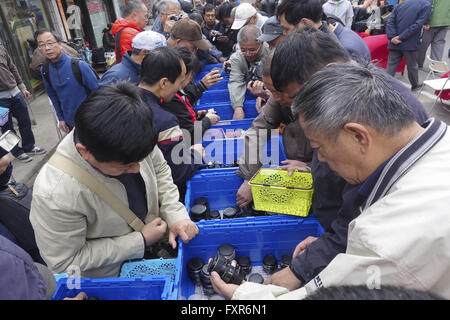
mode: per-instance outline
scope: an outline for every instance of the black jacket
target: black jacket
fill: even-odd
[[[178,98],[179,95],[183,99],[187,99],[190,105],[194,107],[197,101],[202,95],[206,88],[201,81],[197,83],[192,82],[181,91],[177,92],[178,96],[176,96],[169,102],[165,102],[162,104],[162,108],[176,116],[178,120],[180,128],[189,131],[191,139],[191,146],[202,139],[203,133],[211,127],[211,123],[209,119],[205,117],[198,121],[193,122],[190,111],[187,109],[190,107]],[[195,138],[194,129],[197,127],[201,128],[201,136]],[[194,111],[196,115],[197,118],[197,111]]]

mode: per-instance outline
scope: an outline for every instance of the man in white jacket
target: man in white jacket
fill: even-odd
[[[290,292],[284,288],[272,285],[263,285],[247,282],[238,287],[224,283],[216,272],[211,275],[211,281],[216,291],[236,299],[301,299],[322,287],[350,285],[366,285],[370,290],[386,286],[394,286],[423,290],[450,299],[450,225],[448,221],[450,191],[450,136],[447,132],[447,125],[436,119],[431,119],[421,126],[416,122],[413,114],[401,95],[391,88],[383,71],[350,63],[332,65],[318,72],[305,84],[297,95],[293,108],[312,147],[317,149],[319,160],[327,163],[334,172],[351,184],[358,185],[357,193],[361,214],[349,224],[347,247],[346,252],[337,255],[321,273],[303,287]]]

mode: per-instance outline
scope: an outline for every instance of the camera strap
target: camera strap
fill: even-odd
[[[124,219],[133,230],[140,232],[144,225],[141,219],[136,216],[115,194],[101,183],[86,170],[68,158],[57,152],[55,152],[48,162],[50,164],[76,179],[77,180],[88,188],[109,206],[119,215]]]

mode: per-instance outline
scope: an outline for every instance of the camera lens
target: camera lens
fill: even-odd
[[[292,258],[292,255],[290,254],[286,254],[282,256],[280,264],[280,268],[282,269],[288,267],[290,267],[291,262]]]
[[[208,208],[209,208],[209,204],[208,200],[204,197],[200,197],[194,200],[194,204],[200,204],[204,205]]]
[[[206,219],[207,209],[207,208],[205,205],[201,204],[196,204],[192,207],[191,208],[191,217],[194,222],[197,222],[203,219]]]
[[[246,256],[242,256],[237,259],[237,262],[240,267],[242,272],[246,275],[248,275],[251,271],[252,267],[251,260]]]
[[[264,280],[264,278],[258,273],[254,273],[252,274],[248,277],[248,281],[251,282],[257,283],[259,284],[263,284]]]
[[[215,220],[220,219],[220,212],[217,210],[213,210],[211,211],[210,211],[209,215],[209,219],[211,220]]]
[[[231,262],[234,258],[235,260],[235,248],[230,244],[222,244],[218,249],[218,255],[223,257],[227,262]]]
[[[216,255],[213,260],[209,265],[209,272],[216,271],[220,276],[223,281],[227,283],[232,283],[240,285],[242,282],[245,276],[240,270],[239,266],[234,266],[230,263],[223,257],[219,255]]]
[[[274,272],[277,268],[277,261],[276,257],[270,254],[263,257],[263,269],[266,273],[270,274]]]
[[[201,283],[200,275],[203,267],[205,264],[201,258],[196,257],[191,259],[190,259],[187,264],[187,269],[188,275],[193,283],[196,285],[200,285]]]
[[[207,264],[205,264],[202,268],[200,275],[200,278],[203,289],[204,294],[208,296],[215,294],[215,292],[212,286],[210,279],[210,274],[209,265]]]
[[[234,206],[235,207],[229,207],[224,210],[223,213],[224,218],[235,218],[240,210],[238,207]]]

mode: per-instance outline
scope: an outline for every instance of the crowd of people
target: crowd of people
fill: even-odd
[[[272,1],[242,0],[239,5],[229,1],[194,1],[162,0],[156,3],[152,30],[145,30],[149,11],[141,0],[128,0],[121,17],[109,29],[115,42],[116,64],[99,77],[89,64],[66,53],[61,40],[53,30],[38,30],[35,35],[38,51],[45,58],[40,69],[47,93],[55,109],[60,130],[66,134],[51,158],[41,169],[34,183],[29,213],[22,213],[22,222],[30,231],[20,236],[13,227],[7,228],[4,215],[0,215],[0,266],[7,271],[0,278],[3,287],[10,286],[18,276],[24,281],[11,292],[0,292],[0,297],[44,299],[49,297],[48,273],[63,273],[76,265],[82,277],[99,278],[118,276],[123,261],[176,254],[177,236],[187,243],[200,232],[184,206],[186,184],[198,170],[206,151],[201,144],[203,134],[221,119],[213,110],[193,110],[203,93],[224,79],[220,70],[211,70],[198,82],[194,76],[207,64],[220,63],[229,75],[228,88],[234,120],[245,119],[244,107],[247,91],[255,97],[257,115],[244,137],[244,148],[236,174],[244,180],[236,195],[236,203],[243,208],[253,202],[249,181],[262,166],[260,153],[274,129],[281,131],[286,159],[281,165],[282,170],[311,172],[314,186],[313,211],[325,232],[317,238],[298,239],[290,267],[273,274],[262,284],[248,282],[238,285],[225,283],[215,271],[211,275],[211,282],[216,292],[233,299],[304,299],[320,293],[326,288],[368,285],[368,268],[377,268],[381,286],[415,289],[446,299],[450,299],[450,226],[446,221],[450,182],[450,143],[446,123],[430,116],[412,91],[420,87],[416,69],[423,64],[423,53],[440,31],[426,36],[432,7],[428,0],[406,0],[394,8],[386,25],[390,51],[387,71],[372,64],[370,50],[361,37],[351,29],[354,8],[372,9],[378,1],[365,1],[359,4],[344,0],[294,0]],[[29,94],[4,48],[0,46],[0,101],[18,121],[23,144],[11,153],[21,161],[46,152],[35,145],[24,98]],[[411,90],[393,77],[403,55],[406,59]],[[0,159],[0,183],[6,187],[13,169],[7,155]],[[1,130],[13,130],[12,118]],[[439,47],[432,55],[443,58]],[[6,258],[12,254],[17,257],[13,263]]]

